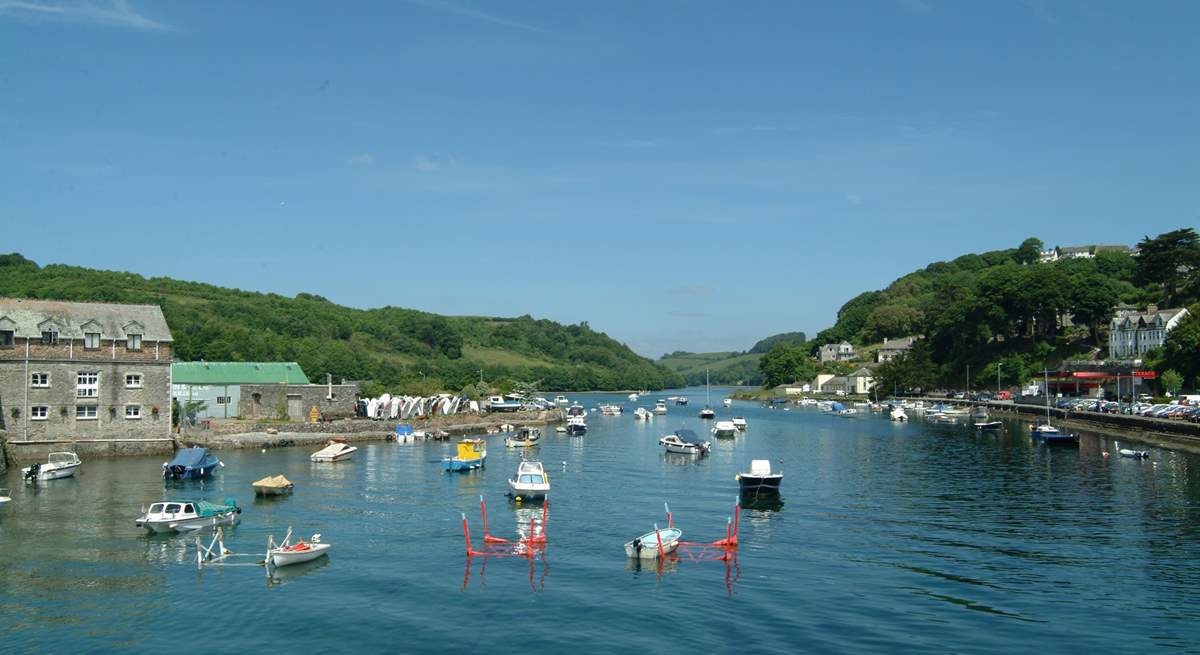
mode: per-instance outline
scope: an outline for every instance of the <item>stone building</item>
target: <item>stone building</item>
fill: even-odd
[[[819,360],[822,362],[839,361],[849,361],[854,359],[856,355],[854,348],[849,342],[844,341],[837,344],[829,344],[822,346],[819,350]]]
[[[307,421],[314,406],[322,419],[354,417],[358,396],[358,384],[246,384],[241,386],[238,414],[244,418],[284,418],[295,421]]]
[[[297,362],[214,362],[200,361],[196,362],[177,362],[172,365],[172,395],[184,408],[191,407],[190,417],[193,413],[197,419],[214,418],[238,418],[241,414],[241,390],[244,385],[283,385],[292,384],[307,385],[310,380]]]
[[[876,362],[882,363],[891,361],[900,355],[908,351],[920,336],[910,336],[893,339],[885,338],[883,343],[876,352]]]
[[[0,414],[10,445],[22,441],[61,441],[170,439],[170,366],[173,355],[173,339],[160,308],[154,305],[134,305],[0,298]]]

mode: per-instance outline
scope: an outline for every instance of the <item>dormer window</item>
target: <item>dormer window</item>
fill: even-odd
[[[13,330],[0,330],[0,348],[6,348],[10,349],[13,348],[15,333]]]
[[[142,334],[127,334],[127,350],[134,351],[140,351],[142,346]]]
[[[54,330],[43,330],[41,333],[41,343],[44,345],[57,345],[59,333]]]
[[[98,350],[100,347],[100,338],[101,336],[99,332],[84,332],[84,346],[85,350]]]

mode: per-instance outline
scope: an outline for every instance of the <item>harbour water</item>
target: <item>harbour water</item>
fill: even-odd
[[[667,456],[656,443],[660,435],[683,426],[706,434],[708,424],[696,418],[705,392],[691,389],[692,402],[648,423],[636,422],[623,395],[567,394],[589,406],[614,400],[627,409],[622,416],[590,415],[588,435],[578,439],[547,430],[541,446],[528,452],[545,462],[552,484],[548,547],[543,560],[466,558],[461,515],[467,513],[476,542],[480,536],[479,495],[487,500],[490,532],[511,538],[540,508],[519,508],[504,496],[523,451],[504,448],[501,436],[488,437],[487,467],[467,474],[443,474],[440,462],[452,443],[364,444],[351,462],[313,464],[308,449],[222,451],[225,466],[210,482],[164,486],[158,457],[86,461],[77,478],[26,487],[11,470],[0,484],[13,489],[13,501],[0,511],[0,651],[245,652],[283,649],[310,652],[388,651],[589,652],[1011,652],[1035,647],[1044,652],[1189,650],[1200,640],[1200,455],[1152,447],[1149,461],[1119,458],[1111,437],[1083,433],[1078,448],[1036,445],[1014,420],[999,434],[978,434],[962,425],[893,424],[882,414],[839,419],[808,408],[770,409],[747,401],[720,408],[726,389],[712,392],[718,418],[745,415],[750,429],[734,440],[716,440],[708,457]],[[621,543],[662,523],[666,501],[688,541],[723,538],[738,490],[734,475],[756,458],[768,458],[785,473],[781,505],[740,510],[741,543],[735,561],[684,561],[639,568],[625,558]],[[132,525],[141,507],[159,499],[235,497],[245,512],[225,540],[243,565],[197,569],[193,536],[149,536]],[[270,533],[280,538],[289,526],[335,545],[328,558],[268,575],[255,562]],[[250,481],[281,472],[297,484],[294,496],[256,501]],[[651,407],[664,393],[645,396],[637,405]]]

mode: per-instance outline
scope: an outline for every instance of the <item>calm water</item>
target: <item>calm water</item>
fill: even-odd
[[[586,438],[546,435],[539,450],[553,481],[546,561],[465,558],[460,513],[466,512],[479,541],[479,494],[487,498],[491,532],[511,537],[532,510],[516,508],[503,494],[521,455],[491,436],[487,470],[469,474],[443,474],[437,461],[452,448],[443,444],[374,444],[361,447],[352,463],[311,464],[308,449],[221,452],[225,467],[212,482],[165,489],[158,472],[162,457],[87,461],[78,478],[25,488],[12,470],[1,486],[14,487],[14,501],[0,512],[0,651],[157,651],[202,646],[213,653],[261,649],[434,651],[477,644],[491,652],[554,652],[572,645],[587,652],[680,651],[919,651],[994,652],[1037,647],[1054,652],[1188,650],[1200,636],[1200,480],[1198,455],[1155,449],[1149,462],[1102,457],[1110,438],[1085,435],[1078,449],[1034,445],[1014,421],[1005,434],[977,436],[966,428],[923,423],[893,424],[878,415],[841,419],[806,409],[770,410],[745,402],[717,416],[746,415],[750,430],[735,440],[717,440],[709,457],[666,456],[655,443],[660,434],[683,426],[699,430],[703,390],[690,390],[693,403],[645,426],[631,416],[591,417]],[[334,547],[329,559],[282,571],[271,581],[258,566],[230,566],[197,572],[192,537],[147,536],[131,524],[142,505],[161,498],[236,497],[246,512],[225,543],[236,552],[259,553],[269,534],[321,532]],[[662,503],[667,500],[687,540],[722,538],[737,488],[734,475],[762,456],[777,460],[786,474],[781,508],[741,510],[741,549],[735,563],[686,561],[638,571],[625,558],[620,544],[664,520]],[[298,485],[294,497],[255,501],[249,481],[280,471]],[[624,396],[575,394],[589,406]]]

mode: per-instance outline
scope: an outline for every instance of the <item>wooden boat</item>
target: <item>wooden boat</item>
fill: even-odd
[[[687,429],[680,429],[669,435],[662,437],[659,442],[667,452],[685,454],[702,454],[708,452],[711,443],[700,438],[694,431]]]
[[[487,456],[486,442],[482,439],[465,438],[458,443],[456,456],[443,458],[444,470],[458,472],[471,470],[483,467]]]
[[[279,544],[275,544],[272,537],[269,537],[268,548],[265,561],[269,564],[276,567],[298,564],[310,561],[326,555],[333,545],[321,542],[321,534],[314,534],[307,542],[299,538],[295,543],[291,543],[291,528],[288,532],[283,542]]]
[[[269,476],[253,482],[252,485],[257,496],[275,496],[284,495],[292,492],[294,488],[294,484],[281,474],[279,475]]]
[[[511,494],[514,498],[531,499],[544,498],[550,489],[550,482],[541,461],[523,460],[519,465],[515,476],[508,480]]]
[[[135,525],[156,533],[200,530],[235,523],[241,510],[232,499],[226,499],[224,504],[220,505],[204,501],[170,501],[154,503],[135,521]]]
[[[541,435],[539,429],[535,428],[522,427],[518,429],[515,435],[505,439],[505,445],[510,448],[525,447],[530,447],[538,444]]]
[[[739,483],[741,494],[753,496],[764,494],[778,494],[783,475],[782,473],[772,473],[769,460],[752,460],[750,472],[737,474],[736,478]]]
[[[208,448],[193,447],[180,449],[171,461],[163,464],[163,475],[165,480],[203,479],[209,477],[215,469],[222,465],[220,461]]]
[[[672,527],[661,529],[656,529],[640,536],[624,544],[625,552],[628,558],[654,560],[660,558],[660,549],[662,555],[668,555],[675,551],[682,536],[682,531],[678,528]]]
[[[358,449],[343,442],[330,440],[325,448],[313,453],[310,457],[311,461],[316,462],[333,462],[347,460],[353,457],[354,452]]]
[[[48,456],[48,460],[46,464],[37,463],[22,469],[22,477],[27,481],[40,481],[65,478],[74,476],[77,470],[81,466],[82,462],[74,452],[50,452]]]

